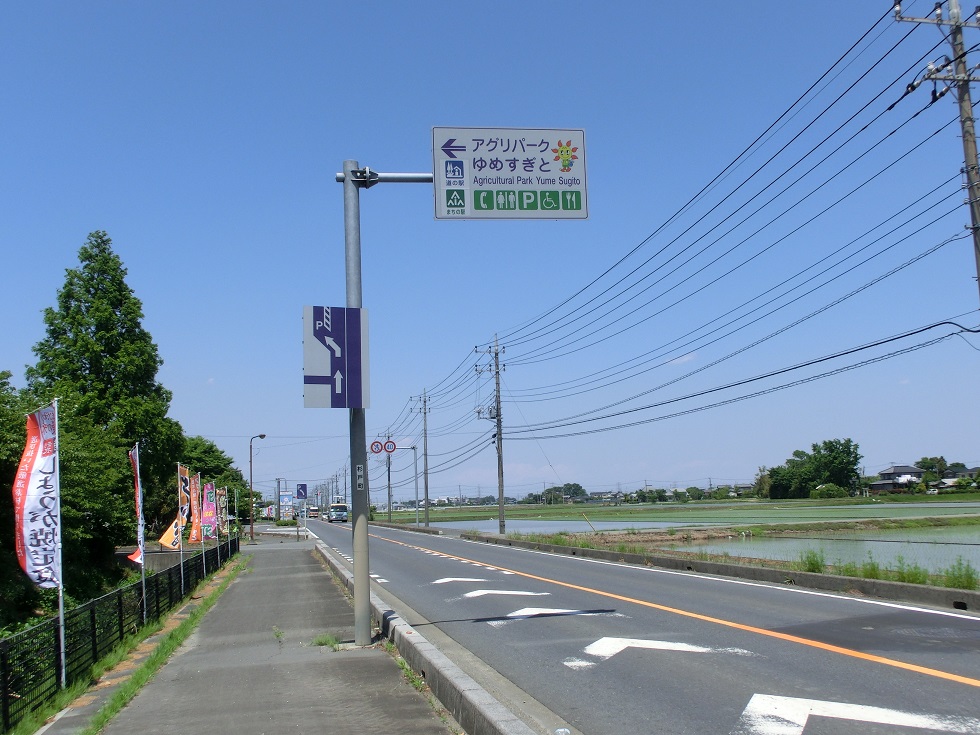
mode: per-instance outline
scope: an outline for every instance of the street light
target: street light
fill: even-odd
[[[260,434],[251,437],[249,444],[249,477],[250,499],[250,542],[254,544],[254,490],[252,464],[252,443],[255,438],[263,439],[267,436],[264,434]]]

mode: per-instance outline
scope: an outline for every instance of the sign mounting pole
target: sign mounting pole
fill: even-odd
[[[349,411],[354,572],[355,646],[367,646],[372,644],[368,543],[369,495],[365,408],[350,407]],[[344,191],[345,261],[346,269],[346,305],[348,309],[363,309],[362,297],[359,190],[381,182],[404,183],[432,183],[432,174],[399,173],[379,174],[366,167],[361,169],[356,160],[346,160],[343,164],[343,173],[336,176],[336,180],[343,183]]]
[[[355,646],[367,646],[372,644],[368,542],[369,492],[366,468],[367,459],[366,446],[366,425],[365,408],[349,408],[349,421],[353,522]],[[344,164],[344,215],[345,237],[346,293],[346,307],[351,308],[362,308],[359,194],[358,186],[353,174],[358,168],[358,162],[348,159]]]

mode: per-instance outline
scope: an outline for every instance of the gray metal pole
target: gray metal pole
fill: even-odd
[[[350,408],[349,412],[353,529],[355,646],[369,646],[372,642],[370,599],[369,552],[369,486],[367,470],[366,418],[364,409]],[[360,233],[359,190],[352,172],[359,169],[357,161],[347,160],[343,164],[346,288],[346,308],[362,308],[361,256]]]
[[[392,497],[391,474],[391,455],[386,449],[387,485],[387,519],[390,524],[392,521]],[[387,435],[387,440],[390,441],[390,434]]]

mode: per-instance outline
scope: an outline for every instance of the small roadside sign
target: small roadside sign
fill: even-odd
[[[367,313],[364,309],[315,306],[303,306],[304,408],[369,408],[369,383]]]
[[[495,128],[491,129],[433,127],[433,175],[436,219],[584,219],[588,217],[586,182],[586,151],[584,129]]]
[[[384,448],[383,442],[378,441],[373,441],[370,446],[370,452],[377,454],[382,452]]]
[[[384,443],[384,451],[388,453],[392,453],[397,449],[396,445],[394,441],[389,440]]]

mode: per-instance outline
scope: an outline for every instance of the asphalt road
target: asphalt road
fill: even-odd
[[[801,589],[629,566],[371,527],[370,568],[378,585],[412,611],[404,616],[426,636],[436,628],[583,734],[648,733],[769,735],[799,733],[980,733],[980,616],[813,592]],[[328,524],[310,520],[310,527],[327,545],[349,556],[351,550],[350,524]]]

